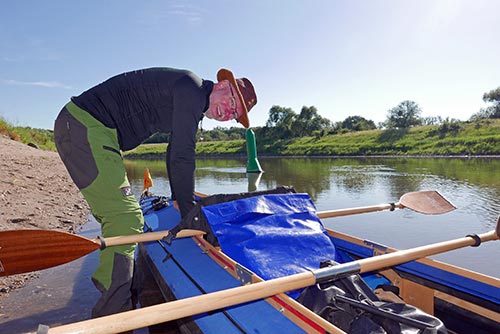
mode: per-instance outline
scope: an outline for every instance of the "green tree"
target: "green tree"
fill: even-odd
[[[292,126],[293,132],[293,136],[296,137],[309,136],[315,131],[319,131],[327,129],[331,127],[331,121],[319,115],[316,107],[312,106],[309,107],[303,106],[300,113],[296,118]]]
[[[451,118],[451,120],[448,116],[446,119],[442,120],[441,124],[435,129],[429,132],[429,136],[434,136],[436,135],[442,138],[449,134],[453,135],[457,135],[459,131],[461,131],[463,127],[462,122],[456,119]]]
[[[406,129],[410,127],[423,124],[420,115],[422,111],[417,103],[409,100],[405,100],[395,107],[389,110],[388,113],[387,119],[385,123],[386,127],[390,129]]]
[[[211,130],[203,130],[199,129],[197,135],[197,141],[219,141],[232,140],[245,139],[245,134],[246,128],[238,127],[225,128],[218,126]]]
[[[487,118],[500,118],[500,87],[497,88],[483,95],[483,101],[487,103],[492,103],[492,105],[486,108],[486,113],[489,117]]]
[[[376,129],[376,125],[375,124],[372,120],[368,120],[360,116],[348,116],[341,124],[341,128],[347,129],[350,131],[360,131]]]
[[[422,120],[422,124],[425,125],[438,125],[443,123],[443,120],[441,116],[430,116],[428,117],[424,117]]]
[[[291,108],[287,108],[275,105],[276,106],[272,106],[269,112],[269,117],[266,123],[266,127],[272,128],[272,131],[267,131],[268,134],[272,134],[276,138],[292,138],[292,128],[294,123],[298,116]]]
[[[483,101],[487,103],[492,103],[488,106],[480,109],[480,111],[474,114],[470,117],[470,121],[474,121],[491,118],[491,119],[500,118],[500,87],[483,94]]]

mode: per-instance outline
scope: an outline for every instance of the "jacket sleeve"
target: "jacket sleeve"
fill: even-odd
[[[175,82],[173,96],[173,103],[174,109],[172,123],[172,130],[167,155],[167,166],[171,189],[173,197],[178,202],[182,217],[185,217],[190,210],[194,207],[194,187],[196,135],[199,121],[206,105],[206,95],[200,90],[201,80],[194,76],[187,75]]]

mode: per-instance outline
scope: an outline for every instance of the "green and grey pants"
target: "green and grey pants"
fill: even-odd
[[[95,218],[101,225],[102,236],[106,238],[115,236],[141,233],[143,225],[143,217],[139,204],[132,194],[120,150],[116,130],[105,126],[84,110],[76,106],[73,102],[69,102],[61,111],[55,122],[54,131],[55,142],[58,152],[70,175],[88,203]],[[94,272],[92,279],[95,285],[103,293],[92,311],[93,318],[132,309],[132,286],[134,274],[134,256],[136,245],[124,245],[106,248],[100,252],[98,269]]]

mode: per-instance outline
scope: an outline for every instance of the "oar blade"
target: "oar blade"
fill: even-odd
[[[99,244],[83,237],[65,232],[49,230],[13,230],[11,231],[0,231],[0,276],[5,276],[24,273],[48,268],[69,262],[85,255],[99,248]]]
[[[429,214],[441,214],[452,211],[456,209],[456,207],[440,194],[438,191],[433,190],[431,191],[423,191],[413,192],[407,193],[402,196],[400,200],[400,204],[405,207],[420,213]]]

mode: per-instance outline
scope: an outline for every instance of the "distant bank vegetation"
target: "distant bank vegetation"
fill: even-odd
[[[381,155],[500,155],[500,87],[484,94],[483,99],[487,105],[474,114],[466,121],[439,117],[421,117],[422,110],[416,102],[407,99],[389,110],[385,121],[377,124],[360,116],[350,116],[340,122],[333,122],[321,116],[315,106],[303,107],[299,114],[290,108],[274,105],[269,111],[269,117],[264,127],[253,127],[257,141],[258,155],[296,156],[358,156]],[[199,130],[197,136],[197,154],[201,156],[218,155],[246,155],[245,129],[239,126],[227,129],[220,127],[207,131]],[[53,131],[13,126],[0,117],[0,134],[6,135],[15,140],[33,144],[43,149],[54,150]],[[130,158],[163,155],[168,142],[168,134],[156,133],[140,146],[124,155]]]
[[[500,155],[500,119],[489,119],[470,122],[446,122],[440,125],[429,125],[417,126],[406,129],[367,130],[325,135],[316,135],[287,139],[273,139],[265,136],[257,129],[256,134],[257,149],[259,156],[366,156],[385,155],[408,156],[493,155]],[[198,141],[196,148],[198,156],[242,156],[246,155],[246,143],[245,138],[219,141]],[[159,158],[164,156],[167,143],[144,144],[133,150],[125,153],[126,158]]]
[[[290,108],[274,106],[269,110],[269,117],[265,126],[254,128],[259,155],[294,156],[358,156],[381,155],[413,155],[417,156],[450,155],[500,155],[500,87],[484,94],[483,99],[488,105],[471,116],[467,122],[438,116],[432,117],[421,117],[422,110],[416,102],[407,99],[388,111],[386,121],[377,124],[360,116],[350,116],[340,122],[333,122],[321,116],[315,106],[303,107],[298,114]],[[198,131],[197,155],[246,155],[245,129],[241,127],[224,128],[220,127],[209,131]],[[157,134],[149,139],[146,144],[126,154],[129,158],[152,156],[164,154],[168,137],[164,134]]]

